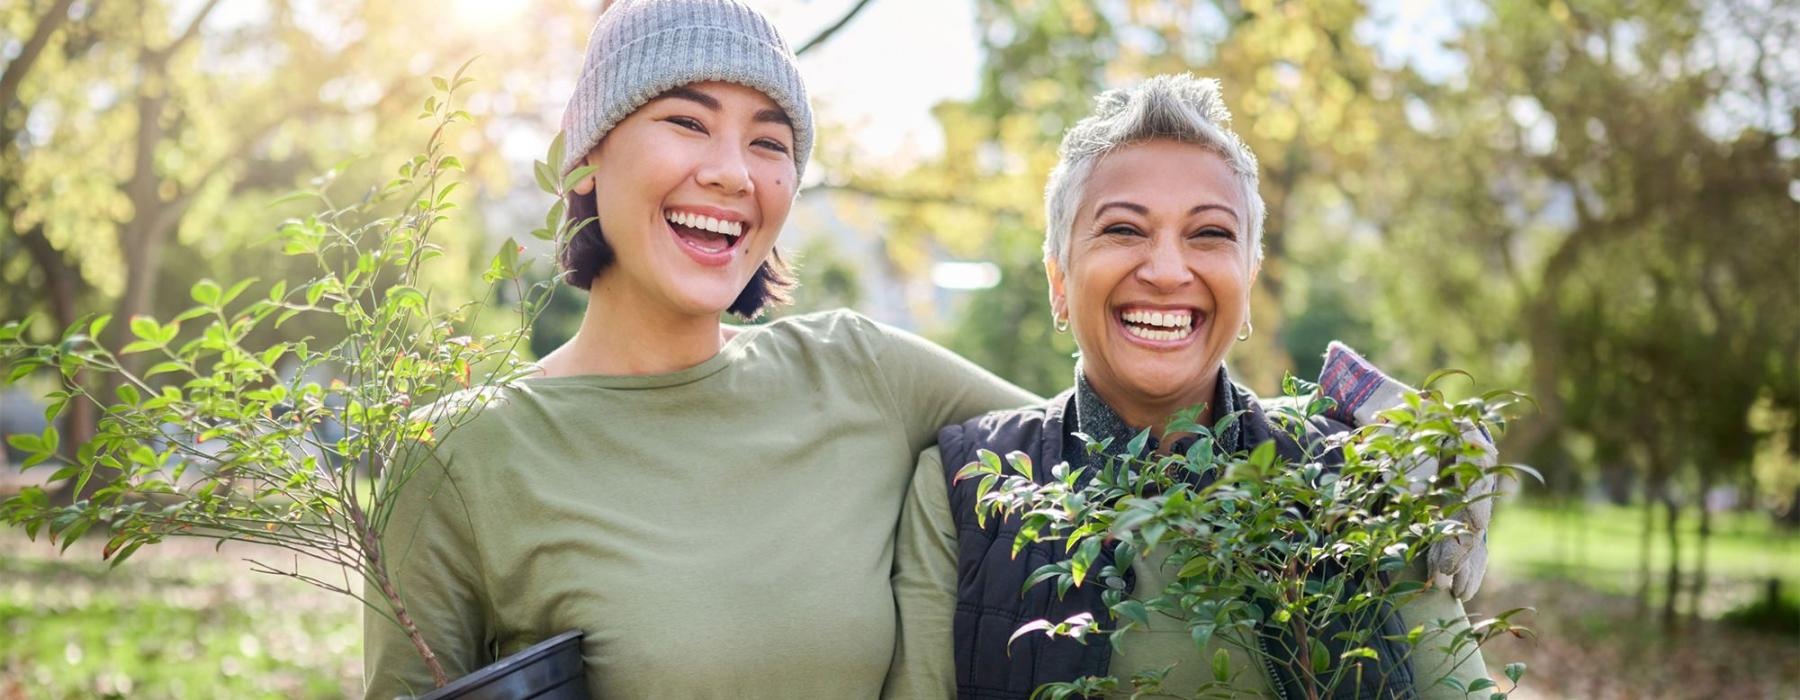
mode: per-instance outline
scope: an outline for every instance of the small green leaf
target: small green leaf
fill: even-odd
[[[1323,675],[1329,669],[1331,660],[1327,648],[1319,638],[1312,638],[1310,642],[1311,667],[1314,675]],[[1273,444],[1272,440],[1263,444]]]
[[[110,567],[116,567],[121,564],[126,560],[146,542],[140,540],[130,543],[117,552],[110,561]]]
[[[1212,661],[1212,668],[1214,680],[1221,682],[1228,682],[1230,675],[1230,660],[1226,649],[1220,648],[1214,653]]]
[[[1148,611],[1142,602],[1134,599],[1127,599],[1121,601],[1112,608],[1116,614],[1138,624],[1147,626],[1149,622]]]
[[[185,368],[180,362],[169,361],[160,363],[151,367],[144,375],[145,379],[161,374],[170,372],[183,371]]]
[[[1504,668],[1504,675],[1516,685],[1526,673],[1527,667],[1526,663],[1522,662],[1516,662],[1508,664]]]
[[[1190,634],[1196,649],[1204,649],[1209,644],[1216,632],[1216,625],[1210,621],[1204,621],[1193,625],[1190,629]]]
[[[561,192],[567,192],[573,190],[576,184],[593,173],[597,168],[591,165],[582,165],[570,171],[567,175],[563,177]]]
[[[1497,687],[1497,683],[1491,679],[1487,678],[1481,678],[1469,683],[1467,687],[1467,692],[1472,693],[1488,689]]]
[[[542,162],[534,163],[534,172],[539,189],[548,194],[558,194],[555,184],[555,179],[548,165]]]
[[[398,286],[387,289],[387,299],[399,308],[423,309],[426,301],[425,295],[417,289],[409,286]]]
[[[71,545],[88,531],[95,521],[86,519],[82,519],[74,523],[60,534],[63,539],[61,547],[61,551],[65,552]]]
[[[1127,444],[1127,454],[1134,457],[1140,456],[1144,454],[1144,449],[1148,442],[1150,435],[1149,429],[1146,428],[1135,435]]]
[[[130,329],[135,337],[146,340],[154,340],[157,336],[160,326],[154,319],[148,316],[139,315],[131,318],[129,325]]]
[[[219,305],[222,291],[218,284],[209,279],[202,279],[191,287],[190,294],[195,302],[210,306]]]
[[[1017,450],[1008,453],[1006,457],[1007,461],[1011,464],[1015,471],[1026,478],[1035,480],[1033,474],[1033,467],[1031,457],[1023,452]]]
[[[1010,645],[1019,638],[1032,632],[1051,630],[1055,625],[1047,620],[1039,619],[1027,623],[1015,630],[1008,640],[1008,654],[1010,657]]]
[[[18,450],[24,452],[39,452],[42,448],[41,438],[37,435],[23,433],[6,436],[6,440],[9,445]]]
[[[546,156],[543,162],[547,168],[554,172],[560,172],[564,165],[565,134],[559,131],[547,147]],[[555,193],[553,189],[546,189],[546,192]]]
[[[114,316],[111,314],[103,314],[93,320],[89,325],[89,337],[97,341],[101,336],[102,332]]]
[[[220,300],[219,305],[223,306],[231,303],[250,286],[259,280],[253,277],[242,280],[226,290]]]

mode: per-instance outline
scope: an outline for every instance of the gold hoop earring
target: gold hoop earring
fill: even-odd
[[[1253,335],[1254,329],[1253,325],[1249,319],[1246,319],[1243,327],[1239,334],[1235,337],[1240,341],[1246,341]]]

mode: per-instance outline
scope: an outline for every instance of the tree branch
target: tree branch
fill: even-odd
[[[201,26],[210,13],[218,5],[220,0],[208,0],[207,4],[202,7],[191,20],[186,28],[179,36],[166,46],[152,52],[158,56],[165,59],[176,51],[183,45],[198,35]]]
[[[845,26],[866,7],[870,4],[872,0],[859,0],[842,16],[834,23],[821,31],[795,51],[796,56],[802,55],[824,43]]]
[[[57,0],[47,13],[41,18],[18,56],[11,61],[0,75],[0,110],[9,108],[14,101],[25,74],[32,68],[53,33],[67,22],[72,0]]]
[[[67,327],[76,321],[76,298],[83,281],[78,270],[67,259],[63,252],[56,249],[44,233],[43,222],[38,222],[20,234],[25,246],[33,260],[44,274],[44,288],[58,327]]]

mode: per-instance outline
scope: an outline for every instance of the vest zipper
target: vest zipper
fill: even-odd
[[[1268,645],[1266,637],[1260,631],[1256,633],[1258,646],[1262,653],[1262,658],[1272,689],[1277,700],[1291,700],[1288,696],[1281,678],[1277,673],[1277,669]]]

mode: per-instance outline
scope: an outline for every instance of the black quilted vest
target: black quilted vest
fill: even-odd
[[[1068,390],[1042,406],[990,414],[942,429],[938,435],[946,479],[950,481],[950,503],[958,534],[957,602],[953,622],[958,696],[975,699],[1025,699],[1042,684],[1108,674],[1112,647],[1101,639],[1090,645],[1067,638],[1051,639],[1040,633],[1023,635],[1008,648],[1008,640],[1023,623],[1039,619],[1059,622],[1084,611],[1106,621],[1109,615],[1100,597],[1103,586],[1087,585],[1071,589],[1060,600],[1049,582],[1021,591],[1028,576],[1040,567],[1069,556],[1058,542],[1031,543],[1015,559],[1010,552],[1019,525],[1018,518],[989,518],[983,528],[974,516],[976,478],[954,483],[954,475],[984,448],[1001,455],[1016,450],[1031,456],[1037,480],[1047,483],[1051,466],[1064,461],[1064,418],[1074,406],[1075,389]],[[1334,698],[1416,698],[1404,643],[1377,639],[1373,643],[1379,657],[1363,676],[1369,679],[1388,678],[1381,688],[1370,679],[1366,687],[1340,686]],[[1273,427],[1253,395],[1231,386],[1244,397],[1243,444],[1246,448],[1276,439],[1278,453],[1286,460],[1302,459],[1302,450],[1288,433]],[[1280,665],[1267,669],[1279,696],[1294,700],[1305,697],[1296,674]],[[1385,609],[1369,616],[1380,637],[1405,635],[1407,629],[1398,616]],[[1309,441],[1349,428],[1329,419],[1315,418],[1307,430]],[[1268,649],[1292,648],[1292,636],[1283,630],[1270,633]],[[1113,549],[1105,547],[1092,571],[1114,564]],[[1349,646],[1335,640],[1327,644],[1334,659]],[[1069,455],[1072,466],[1080,466],[1086,455]],[[1126,570],[1128,585],[1135,578]]]

